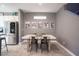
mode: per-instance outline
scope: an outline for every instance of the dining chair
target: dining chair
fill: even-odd
[[[30,49],[31,47],[30,51],[35,50],[37,52],[38,47],[38,43],[37,39],[34,38],[36,37],[32,37],[30,47],[31,45]]]
[[[49,51],[48,47],[49,47],[47,39],[47,37],[43,37],[43,39],[41,41],[41,46],[40,44],[41,52],[46,51],[48,52]]]

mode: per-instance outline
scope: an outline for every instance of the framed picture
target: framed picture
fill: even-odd
[[[42,22],[38,22],[38,28],[43,28],[43,23]]]
[[[30,22],[25,22],[25,26],[26,28],[30,28]]]
[[[51,28],[55,28],[55,24],[53,23],[51,23]]]
[[[40,22],[34,21],[32,22],[28,21],[26,22],[25,23],[25,27],[28,28],[38,29],[36,28],[41,29],[54,29],[55,28],[55,24],[53,22],[49,22],[43,21],[45,22],[39,21]]]
[[[35,28],[33,29],[38,28],[38,25],[37,24],[39,23],[35,22],[31,22],[31,28]]]

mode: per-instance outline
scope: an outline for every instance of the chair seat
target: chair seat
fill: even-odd
[[[45,38],[41,40],[41,46],[40,44],[41,51],[48,51],[48,42],[46,36]]]
[[[32,44],[31,46],[31,50],[37,51],[38,46],[36,45],[38,44]]]
[[[34,38],[36,37],[32,37],[30,47],[31,45],[31,50],[30,51],[34,50],[37,51],[38,45],[38,40]]]
[[[48,47],[48,45],[46,44],[41,44],[41,48],[43,49],[47,49]]]

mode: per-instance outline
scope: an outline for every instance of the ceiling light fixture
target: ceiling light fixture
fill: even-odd
[[[46,19],[48,17],[44,16],[34,16],[34,19]]]
[[[39,7],[40,6],[44,5],[42,3],[38,3]]]

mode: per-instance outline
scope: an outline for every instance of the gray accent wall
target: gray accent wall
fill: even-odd
[[[25,13],[24,16],[24,22],[31,21],[32,22],[36,21],[34,22],[41,22],[39,21],[45,22],[43,21],[51,22],[55,23],[55,14],[53,13],[41,13],[37,12],[39,13]],[[55,29],[50,29],[48,28],[44,29],[40,28],[34,29],[30,28],[32,29],[28,29],[25,27],[25,23],[24,25],[24,35],[34,33],[43,33],[55,35]],[[33,19],[34,16],[46,16],[48,18],[46,19],[41,19],[43,20],[37,19]]]
[[[62,8],[57,12],[56,17],[56,36],[58,41],[68,49],[76,55],[79,55],[79,16],[69,11],[64,9],[65,8]]]
[[[55,28],[53,29],[46,28],[46,29],[39,28],[35,29],[31,28],[30,29],[26,28],[25,22],[31,21],[30,22],[36,21],[34,22],[41,22],[39,21],[43,22],[46,21],[47,22],[51,22],[55,23],[55,18],[56,20],[55,15],[57,14],[53,13],[38,13],[40,12],[36,13],[35,12],[31,13],[25,13],[21,10],[19,10],[19,39],[20,43],[22,40],[22,36],[30,34],[39,33],[39,34],[42,33],[50,34],[55,35]],[[33,19],[33,16],[47,16],[47,19],[41,19],[43,20],[37,19],[39,20],[35,19],[37,20]]]

